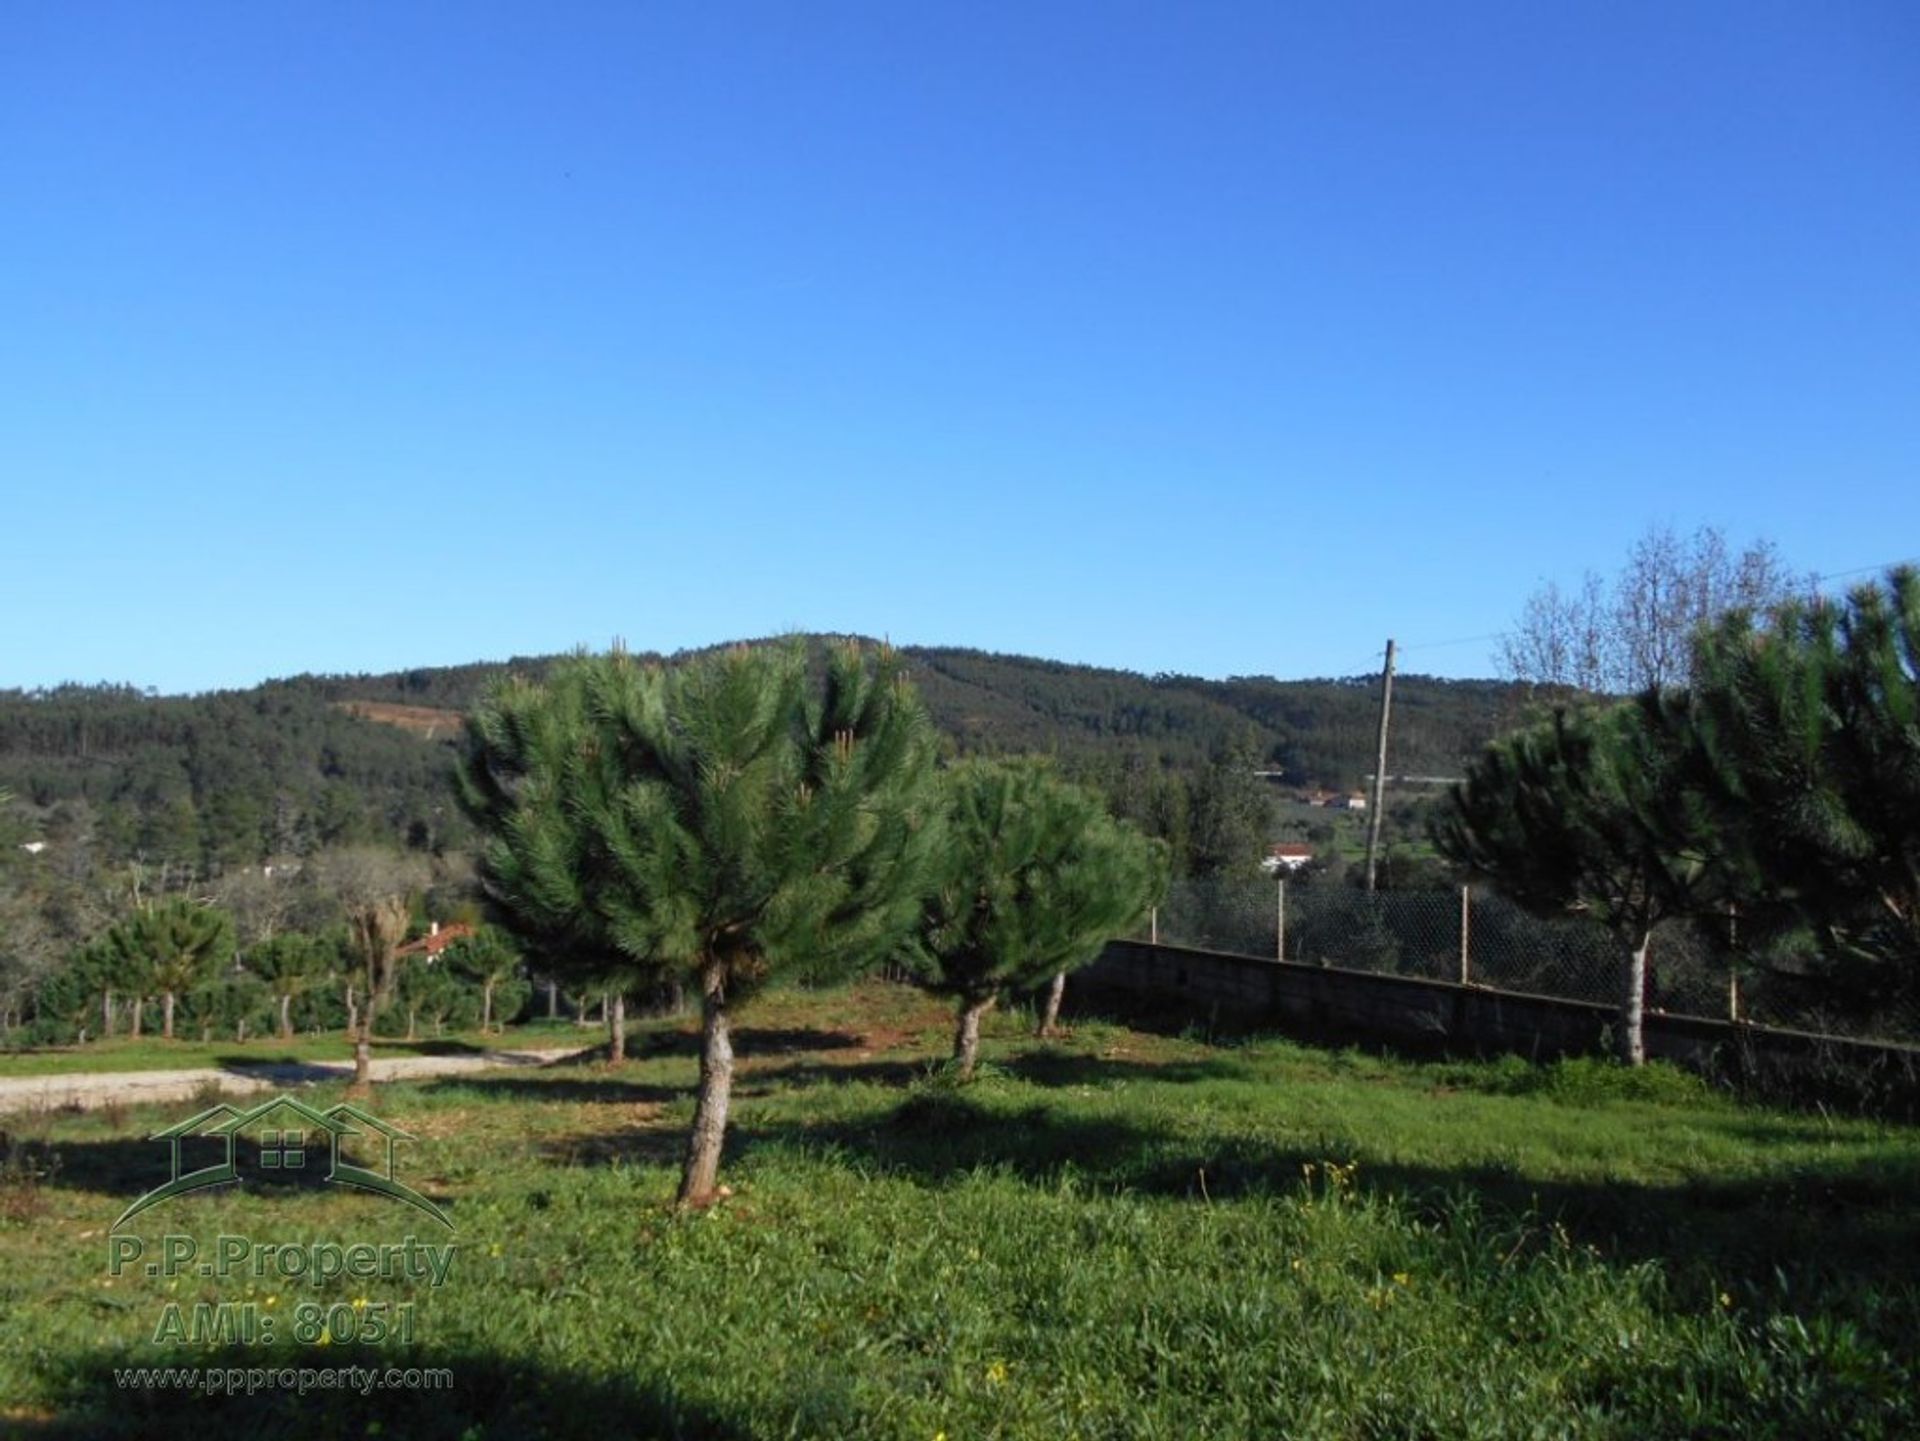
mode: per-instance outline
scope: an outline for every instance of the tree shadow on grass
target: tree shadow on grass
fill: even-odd
[[[747,1424],[655,1383],[548,1367],[530,1361],[481,1353],[334,1347],[325,1350],[232,1346],[214,1349],[158,1348],[94,1353],[60,1363],[51,1383],[55,1402],[41,1414],[15,1412],[4,1425],[5,1434],[25,1438],[139,1438],[143,1441],[204,1441],[208,1437],[338,1438],[383,1435],[419,1441],[458,1441],[470,1437],[601,1441],[609,1435],[726,1441],[754,1434]],[[131,1369],[157,1365],[198,1366],[203,1377],[219,1372],[222,1390],[239,1387],[240,1395],[126,1384]],[[280,1388],[286,1369],[305,1367],[308,1376],[359,1367],[399,1386],[308,1388]],[[824,1379],[820,1396],[797,1398],[796,1409],[844,1413],[844,1404]],[[451,1372],[451,1386],[428,1386],[418,1373],[430,1367]]]
[[[815,1052],[865,1049],[867,1039],[860,1033],[812,1028],[759,1027],[748,1025],[733,1027],[731,1034],[734,1051],[742,1058]],[[647,1059],[669,1056],[699,1057],[702,1039],[699,1031],[674,1028],[644,1033],[630,1041],[630,1054]]]
[[[1036,1049],[1002,1059],[994,1063],[1002,1070],[1024,1081],[1045,1087],[1106,1086],[1117,1082],[1144,1081],[1175,1083],[1245,1079],[1245,1069],[1230,1059],[1155,1061],[1101,1056],[1044,1045]]]
[[[663,1104],[692,1096],[692,1086],[671,1086],[620,1078],[616,1071],[598,1075],[575,1068],[572,1074],[555,1074],[549,1067],[535,1075],[481,1074],[416,1082],[422,1092],[437,1096],[464,1094],[485,1100],[585,1103]]]
[[[735,1074],[733,1095],[738,1098],[748,1098],[824,1085],[867,1084],[904,1090],[910,1083],[928,1078],[935,1065],[925,1060],[875,1060],[848,1062],[803,1060],[771,1065],[752,1064],[752,1058],[744,1057]]]
[[[140,1135],[98,1140],[21,1139],[10,1143],[3,1159],[11,1176],[31,1176],[33,1186],[100,1194],[110,1198],[101,1220],[108,1222],[146,1193],[180,1176],[225,1163],[227,1141],[210,1135],[181,1138],[177,1173],[171,1143]],[[233,1141],[235,1178],[165,1199],[162,1208],[190,1208],[241,1192],[271,1200],[345,1191],[362,1195],[330,1178],[331,1146],[322,1136],[307,1136],[296,1150],[283,1140],[268,1144],[263,1136],[241,1133]],[[353,1136],[342,1141],[343,1158],[356,1164],[380,1170],[383,1158],[377,1137]],[[452,1203],[447,1196],[430,1192],[428,1197],[443,1207]],[[167,1214],[164,1209],[146,1213],[155,1216]]]
[[[1920,1159],[1905,1158],[1780,1166],[1750,1177],[1672,1183],[1542,1180],[1499,1165],[1446,1167],[1363,1163],[1350,1183],[1356,1195],[1392,1196],[1422,1219],[1437,1220],[1469,1203],[1488,1224],[1542,1234],[1555,1223],[1614,1262],[1656,1261],[1673,1277],[1689,1276],[1722,1288],[1735,1278],[1761,1291],[1777,1287],[1777,1272],[1802,1300],[1828,1290],[1885,1285],[1920,1298]],[[1069,1174],[1090,1189],[1183,1199],[1202,1204],[1256,1194],[1285,1195],[1325,1184],[1324,1163],[1351,1158],[1249,1138],[1193,1136],[1115,1116],[1082,1117],[1045,1101],[1016,1107],[994,1105],[960,1091],[926,1088],[879,1117],[847,1122],[757,1122],[745,1115],[729,1136],[729,1161],[766,1153],[823,1152],[856,1158],[870,1170],[943,1186],[977,1170],[1002,1171],[1050,1190]]]

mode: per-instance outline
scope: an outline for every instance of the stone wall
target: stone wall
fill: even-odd
[[[1539,1060],[1605,1051],[1614,1014],[1611,1007],[1435,980],[1356,971],[1133,941],[1118,941],[1075,977],[1071,989],[1090,1009],[1112,1000],[1137,1013],[1224,1030],[1276,1029],[1313,1041],[1384,1043],[1415,1050],[1481,1055],[1513,1053]],[[1645,1018],[1646,1054],[1762,1091],[1800,1099],[1841,1100],[1899,1112],[1920,1110],[1920,1049],[1653,1012]]]

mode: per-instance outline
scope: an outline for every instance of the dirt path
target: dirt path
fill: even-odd
[[[241,1094],[351,1078],[354,1063],[347,1061],[272,1063],[159,1071],[109,1072],[0,1078],[0,1114],[30,1110],[67,1108],[92,1109],[118,1102],[129,1104],[187,1099],[209,1088],[223,1094]],[[491,1051],[460,1056],[377,1059],[371,1063],[374,1081],[458,1075],[504,1067],[532,1067],[576,1055],[584,1048]]]

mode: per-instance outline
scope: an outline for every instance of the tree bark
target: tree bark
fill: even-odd
[[[624,994],[617,994],[612,999],[608,1015],[610,1050],[610,1062],[616,1064],[623,1063],[626,1058],[626,1011]]]
[[[1035,1034],[1044,1038],[1055,1034],[1067,978],[1066,973],[1062,971],[1055,974],[1051,983],[1042,1017]]]
[[[102,1028],[101,1033],[103,1037],[110,1038],[113,1033],[113,992],[110,987],[103,990],[102,1011]]]
[[[713,1195],[723,1145],[733,1070],[733,1060],[725,985],[725,967],[717,960],[709,960],[702,970],[702,1047],[697,1105],[677,1203],[683,1206],[705,1204]]]
[[[483,1002],[482,1033],[485,1034],[491,1030],[492,1013],[491,1004],[494,981],[489,977],[483,984]]]
[[[349,1034],[357,1035],[359,1031],[359,1012],[356,1000],[355,987],[349,983],[345,989],[345,1003],[348,1014],[347,1027]]]
[[[163,1039],[170,1040],[174,1039],[174,1027],[175,997],[173,991],[164,991],[162,995],[163,1015]]]
[[[417,1006],[409,1005],[408,1010],[408,1017],[407,1030],[405,1039],[410,1042],[416,1040],[417,1026]]]
[[[961,1080],[968,1080],[973,1077],[978,1059],[981,1019],[994,1003],[993,996],[980,1001],[963,1002],[955,1035],[954,1059],[958,1066],[958,1075]]]
[[[132,1005],[132,1018],[131,1037],[136,1040],[142,1037],[144,1005],[144,996],[135,996]]]
[[[557,983],[550,978],[546,983],[547,999],[547,1017],[550,1021],[557,1020],[558,1012],[558,1002]]]
[[[282,1040],[292,1040],[293,1034],[290,1018],[291,993],[282,995],[280,999],[279,1016],[279,1034]]]
[[[1643,934],[1627,965],[1618,1026],[1619,1033],[1617,1049],[1619,1061],[1630,1066],[1639,1066],[1645,1062],[1644,1033],[1644,1017],[1646,986],[1651,935],[1649,931]]]

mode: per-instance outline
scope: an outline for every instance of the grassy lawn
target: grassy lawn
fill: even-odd
[[[1413,1064],[1262,1039],[1222,1048],[1085,1021],[1061,1044],[1027,1041],[1013,1016],[989,1025],[988,1074],[962,1089],[938,1075],[948,1015],[912,992],[877,984],[846,991],[769,996],[747,1017],[726,1170],[733,1196],[697,1215],[669,1210],[696,1062],[691,1028],[643,1027],[636,1060],[382,1086],[371,1107],[415,1135],[397,1172],[447,1208],[457,1249],[447,1281],[337,1279],[320,1288],[278,1276],[109,1275],[107,1227],[132,1197],[167,1175],[164,1144],[141,1139],[193,1107],[35,1118],[0,1181],[0,1403],[19,1434],[414,1436],[983,1437],[1894,1437],[1920,1432],[1920,1132],[1887,1124],[1741,1108],[1662,1068],[1628,1076],[1601,1065]],[[225,1188],[164,1202],[126,1227],[156,1249],[164,1233],[261,1243],[443,1241],[443,1228],[391,1201],[340,1189]],[[378,1346],[155,1344],[167,1301],[245,1303],[280,1316],[313,1302],[414,1303],[415,1340]],[[454,1391],[207,1398],[116,1389],[115,1365],[334,1366],[450,1366]]]
[[[149,1033],[136,1041],[122,1036],[78,1045],[0,1049],[0,1077],[204,1068],[235,1064],[352,1060],[354,1043],[341,1031],[281,1040],[276,1036],[256,1037],[246,1041],[179,1039],[169,1042]],[[581,1028],[569,1021],[555,1023],[543,1020],[497,1032],[459,1031],[410,1041],[384,1037],[374,1040],[375,1059],[411,1056],[456,1055],[488,1050],[553,1048],[596,1045],[605,1038],[600,1027]]]

